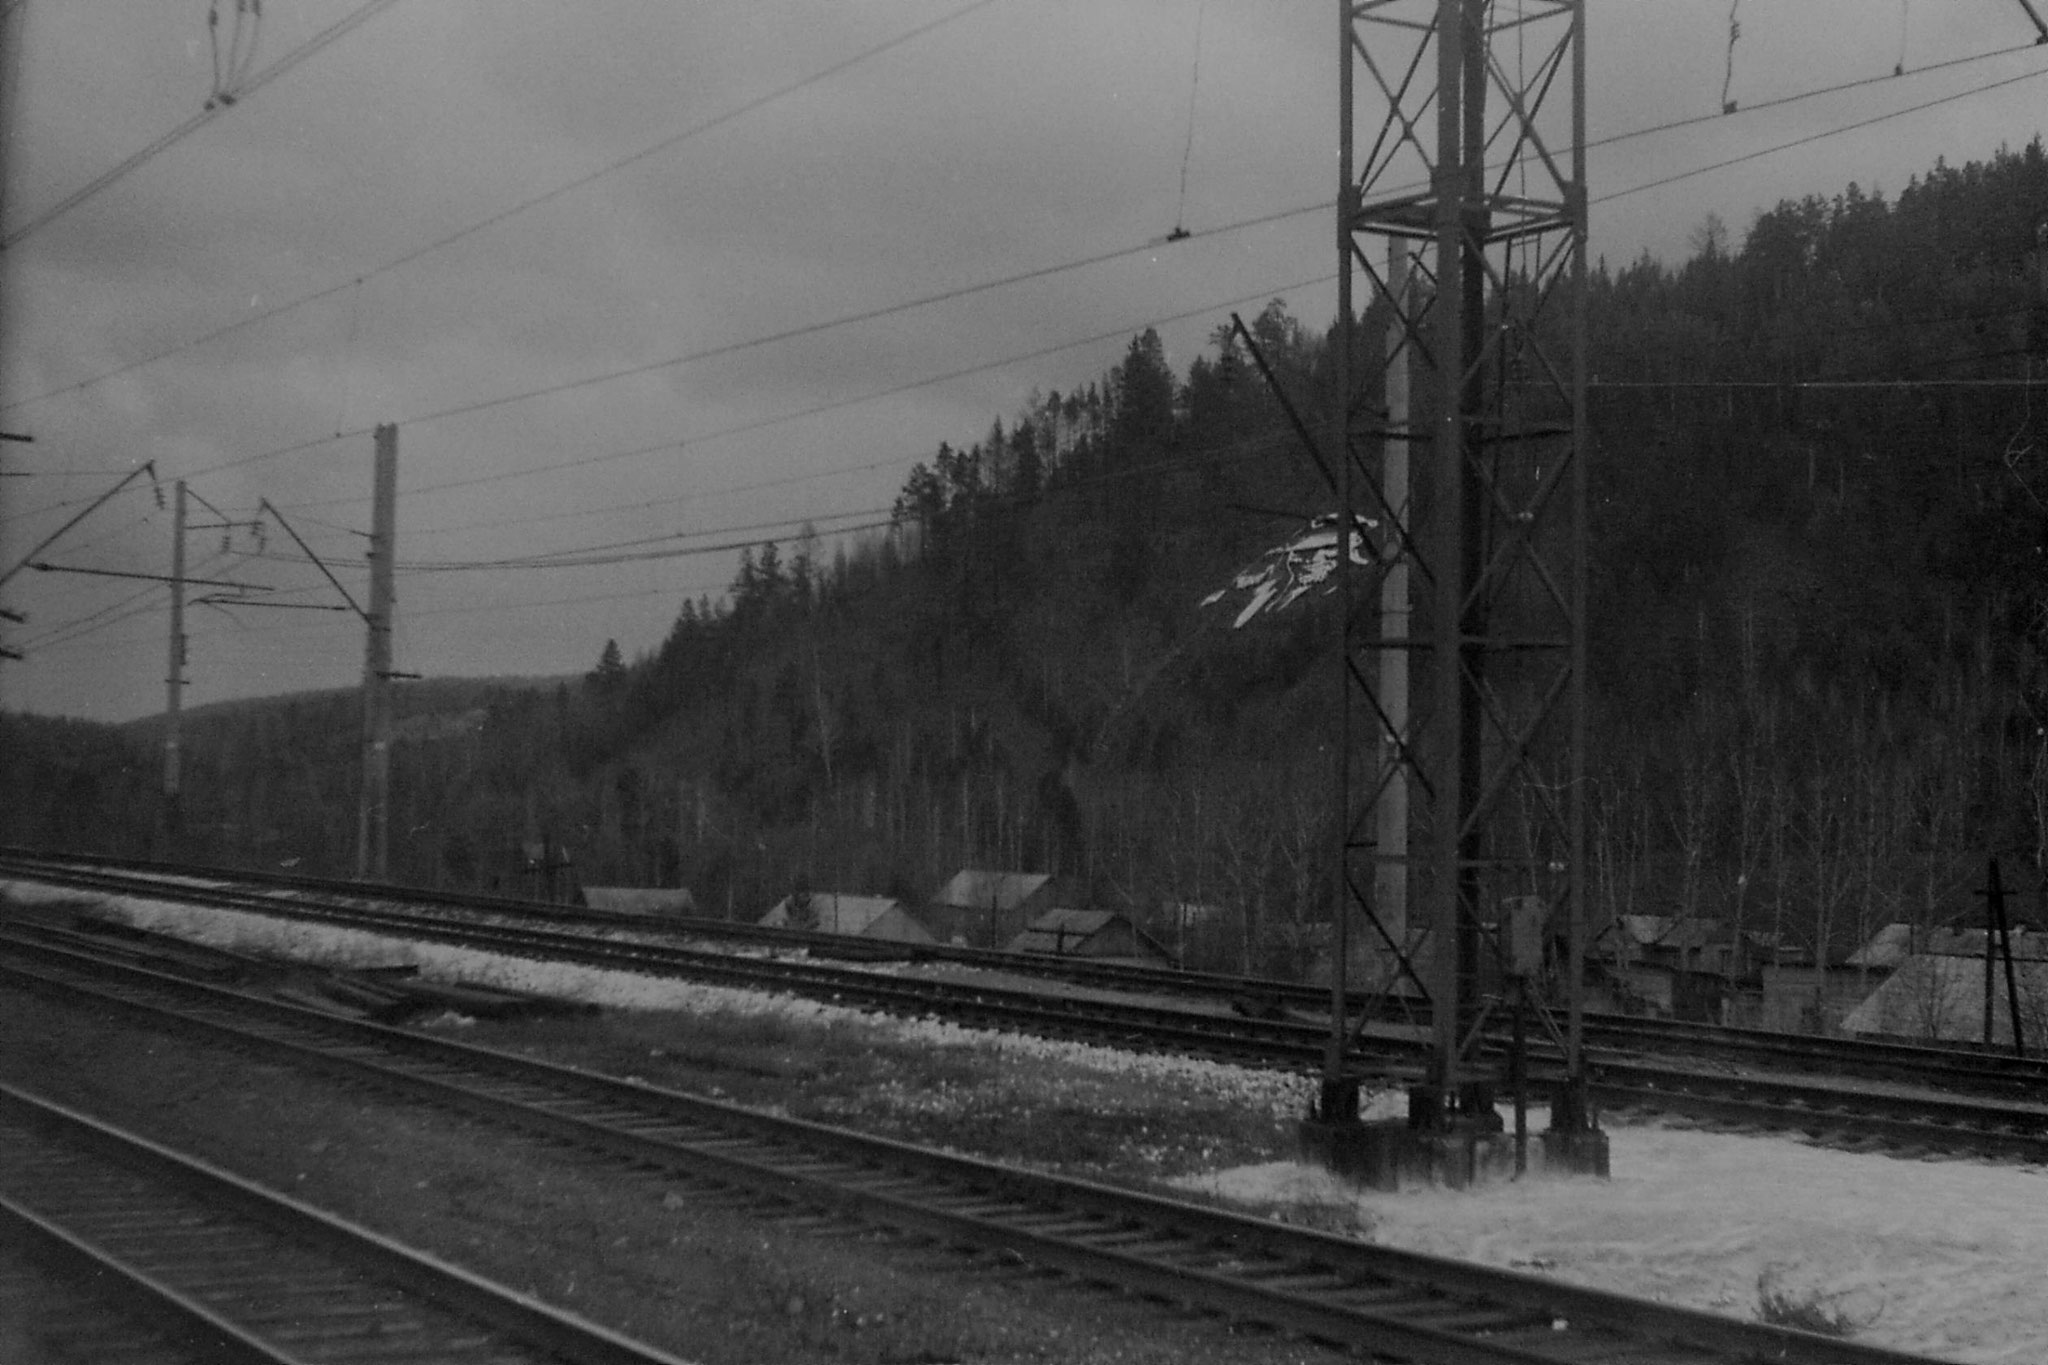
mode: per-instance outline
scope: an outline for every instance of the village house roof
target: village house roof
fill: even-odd
[[[776,903],[759,922],[763,927],[809,927],[819,932],[911,942],[934,942],[934,936],[894,898],[814,891],[808,895],[803,915],[796,915],[790,896]]]
[[[1171,963],[1171,954],[1119,912],[1099,910],[1052,909],[1037,917],[1007,945],[1008,951],[1096,957],[1137,958]]]
[[[585,885],[582,889],[586,904],[593,909],[618,913],[693,915],[697,908],[693,895],[687,888],[599,887]]]
[[[1160,918],[1170,924],[1176,924],[1183,928],[1220,923],[1228,918],[1227,908],[1218,904],[1188,901],[1163,901],[1160,905]]]
[[[1866,942],[1847,957],[1846,965],[1860,967],[1887,969],[1895,968],[1914,953],[1914,926],[1903,923],[1894,923],[1883,926]]]
[[[1622,946],[1637,948],[1657,947],[1675,950],[1693,950],[1728,941],[1721,920],[1638,914],[1619,916],[1602,929],[1595,939],[1611,952]]]
[[[1969,929],[1938,929],[1926,931],[1918,946],[1921,951],[1934,956],[1982,959],[1986,951],[1987,930],[1982,928]],[[2015,960],[2048,960],[2048,933],[2016,929],[2010,933],[2011,952]],[[1994,942],[1993,953],[2002,952]]]
[[[1044,874],[963,869],[946,882],[932,898],[933,904],[959,909],[1000,912],[1014,910],[1040,892],[1053,878]]]
[[[1984,974],[1981,958],[1982,931],[1975,931],[1980,944],[1977,961],[1965,954],[1916,953],[1901,962],[1881,985],[1845,1016],[1841,1027],[1851,1033],[1958,1042],[1982,1043],[1985,1018]],[[2033,960],[2014,963],[2022,1031],[2032,1043],[2048,1020],[2048,963]],[[2011,1045],[2011,1013],[2003,967],[1993,977],[1992,1007],[1993,1045]]]

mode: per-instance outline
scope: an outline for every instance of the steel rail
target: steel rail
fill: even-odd
[[[95,1301],[123,1319],[149,1324],[163,1339],[164,1351],[190,1353],[192,1358],[238,1365],[296,1365],[295,1361],[200,1302],[154,1276],[116,1258],[0,1192],[0,1238],[26,1250],[38,1268],[88,1290]]]
[[[935,944],[881,944],[828,933],[773,928],[708,918],[599,911],[534,901],[244,869],[196,868],[153,861],[0,847],[0,864],[120,868],[162,876],[201,876],[409,906],[436,906],[460,912],[645,933],[658,940],[701,938],[805,949],[815,956],[942,962],[1011,974],[1057,979],[1114,991],[1195,998],[1301,1012],[1322,1021],[1328,1012],[1328,989],[1280,980]],[[1813,1037],[1754,1028],[1588,1011],[1585,1016],[1588,1045],[1619,1052],[1667,1054],[1914,1083],[1964,1093],[2048,1097],[2048,1057],[2018,1057],[2004,1051],[1903,1041]],[[1386,1002],[1390,1015],[1426,1027],[1431,1017],[1425,1002]]]
[[[1311,1071],[1320,1057],[1322,1028],[1304,1021],[1252,1019],[1159,1007],[1059,997],[987,985],[909,979],[806,961],[743,958],[721,953],[489,923],[482,924],[290,899],[236,887],[195,886],[73,868],[52,876],[67,884],[111,893],[176,898],[259,914],[382,932],[606,969],[699,979],[744,989],[779,988],[849,1004],[916,1016],[940,1009],[955,1020],[1109,1045],[1185,1052],[1248,1065]],[[2048,1162],[2048,1106],[1887,1094],[1790,1079],[1721,1074],[1594,1051],[1590,1091],[1595,1102],[1817,1136],[1854,1146],[1874,1137],[1899,1147]],[[1362,1039],[1383,1077],[1401,1078],[1412,1071],[1422,1038],[1375,1028]],[[1557,1060],[1549,1048],[1533,1048],[1538,1084],[1554,1080]]]
[[[79,890],[181,902],[557,962],[728,985],[742,989],[783,988],[822,998],[920,1016],[942,1005],[951,1017],[1116,1045],[1153,1046],[1270,1065],[1292,1035],[1304,1040],[1321,1037],[1315,1026],[1296,1021],[1259,1021],[1236,1016],[1059,996],[986,984],[899,978],[877,972],[792,959],[739,958],[724,952],[491,923],[480,923],[289,899],[233,887],[141,881],[123,875],[74,870],[35,876]]]
[[[52,1236],[66,1237],[75,1252],[142,1284],[248,1359],[285,1364],[322,1359],[336,1340],[376,1333],[388,1360],[573,1362],[577,1365],[684,1365],[676,1358],[192,1157],[15,1086],[0,1086],[0,1187]],[[327,1302],[330,1333],[301,1351],[277,1337],[306,1331],[295,1293],[317,1292]]]
[[[64,982],[8,966],[6,976],[22,984],[90,996],[96,1004],[254,1049],[643,1165],[657,1166],[945,1241],[1014,1255],[1083,1278],[1403,1359],[1455,1365],[1550,1365],[1597,1356],[1643,1362],[1781,1361],[1812,1365],[1906,1365],[1926,1358],[1636,1300],[1505,1271],[1379,1247],[1153,1196],[1027,1172],[401,1030],[325,1015],[131,967],[114,970],[135,989]],[[149,996],[160,992],[206,1001],[204,1008],[183,1008]],[[238,1020],[246,1016],[268,1021],[257,1033]]]

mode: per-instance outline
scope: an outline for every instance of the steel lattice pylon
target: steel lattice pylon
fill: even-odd
[[[1569,1083],[1552,1125],[1585,1124],[1579,1017],[1584,954],[1585,544],[1585,235],[1584,0],[1339,0],[1342,34],[1337,385],[1326,438],[1341,516],[1338,564],[1343,666],[1336,762],[1341,847],[1334,851],[1333,1029],[1325,1066],[1324,1118],[1355,1110],[1360,988],[1371,1019],[1390,995],[1429,1002],[1432,1066],[1410,1102],[1416,1126],[1442,1127],[1491,1108],[1491,1078],[1472,1058],[1480,1026],[1511,978],[1529,982],[1532,945],[1541,945],[1542,1017],[1565,1049]]]

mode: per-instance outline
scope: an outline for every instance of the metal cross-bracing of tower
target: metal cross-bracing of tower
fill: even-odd
[[[1553,1102],[1552,1130],[1587,1124],[1579,1020],[1584,951],[1585,543],[1585,6],[1582,0],[1342,0],[1338,326],[1332,331],[1337,385],[1326,433],[1338,502],[1342,702],[1338,720],[1333,1013],[1321,1118],[1355,1114],[1363,1029],[1391,998],[1426,1007],[1430,1065],[1410,1094],[1410,1126],[1431,1131],[1492,1122],[1495,1075],[1478,1057],[1480,1034],[1510,1002],[1527,999],[1565,1057],[1565,1084]]]

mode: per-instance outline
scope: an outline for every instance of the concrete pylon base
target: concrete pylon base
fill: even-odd
[[[1418,1129],[1401,1120],[1370,1121],[1310,1119],[1301,1122],[1298,1133],[1304,1159],[1322,1165],[1354,1186],[1386,1192],[1425,1187],[1463,1189],[1515,1178],[1515,1139],[1496,1127],[1460,1126],[1444,1131]],[[1607,1135],[1597,1129],[1553,1130],[1534,1135],[1527,1152],[1529,1175],[1608,1175]]]
[[[1553,1127],[1540,1134],[1545,1169],[1557,1174],[1588,1175],[1604,1179],[1610,1177],[1608,1135],[1596,1127],[1573,1129]]]

